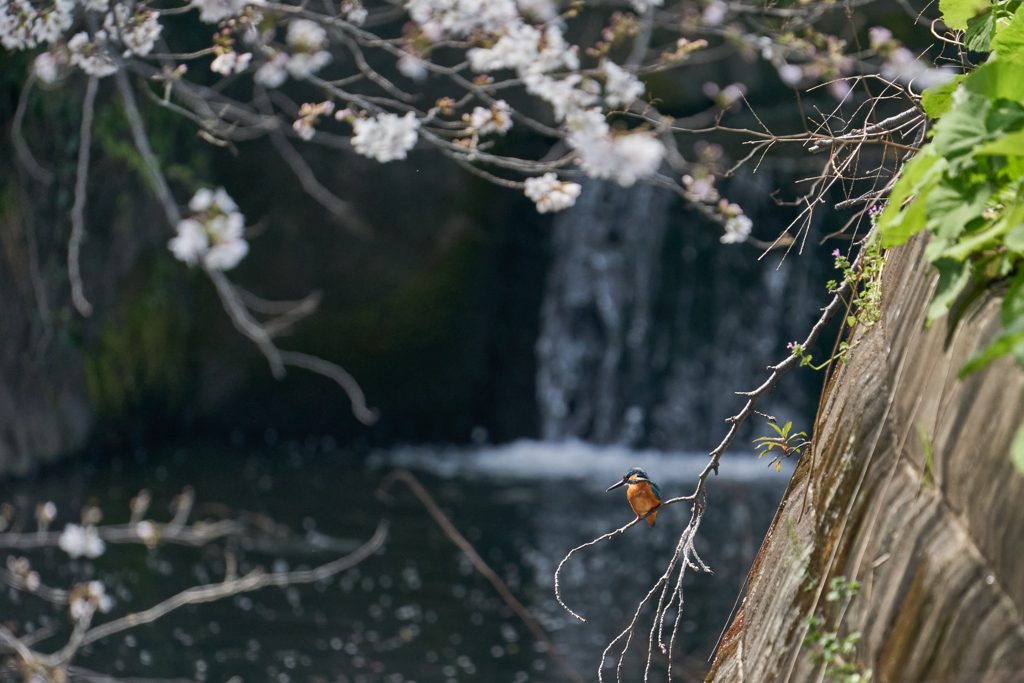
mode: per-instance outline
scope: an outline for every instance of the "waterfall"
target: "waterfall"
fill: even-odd
[[[734,394],[764,380],[766,366],[784,357],[787,342],[804,336],[824,299],[823,249],[811,241],[811,257],[771,253],[758,260],[762,252],[750,245],[724,245],[719,242],[720,229],[690,212],[668,191],[641,184],[630,188],[593,180],[586,185],[576,206],[556,217],[552,230],[553,257],[541,312],[541,329],[537,345],[537,395],[543,439],[558,440],[575,437],[598,443],[693,450],[710,448],[722,435],[721,422],[742,405]],[[810,427],[821,379],[807,371],[796,380],[787,379],[767,405],[780,420],[795,419],[800,430]],[[727,196],[744,204],[766,235],[780,227],[778,210],[764,199],[764,187],[747,178],[730,184]]]

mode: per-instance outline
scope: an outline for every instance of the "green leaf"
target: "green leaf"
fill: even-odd
[[[921,98],[921,105],[930,118],[937,118],[951,109],[952,105],[952,96],[959,84],[966,76],[962,74],[958,74],[952,79],[941,84],[930,87],[923,92]]]
[[[986,144],[975,152],[976,155],[1019,156],[1024,157],[1024,131],[1018,131],[1003,136]]]
[[[969,91],[983,96],[989,100],[1007,99],[1016,102],[1024,101],[1024,60],[1018,61],[1008,58],[1004,59],[1001,54],[997,52],[997,57],[990,60],[976,69],[963,80],[965,88]]]
[[[933,322],[947,313],[951,304],[967,285],[970,279],[971,267],[970,262],[945,258],[941,258],[933,263],[939,274],[938,286],[927,313],[926,326],[930,326]]]
[[[1017,430],[1011,446],[1011,461],[1018,472],[1024,475],[1024,424]]]
[[[1004,243],[1010,250],[1024,254],[1024,226],[1019,226],[1008,232],[1004,239]]]
[[[898,246],[904,243],[914,234],[924,228],[926,219],[924,198],[937,180],[940,173],[948,166],[948,162],[936,153],[933,145],[929,145],[925,150],[919,153],[904,166],[901,177],[895,186],[879,223],[882,236],[881,247],[886,248]],[[904,211],[902,208],[903,203],[912,196],[916,197]]]
[[[1016,102],[999,101],[987,113],[985,121],[986,127],[990,133],[1001,135],[1020,129],[1024,122],[1024,105]],[[1024,77],[1024,63],[1018,71],[1020,76]]]
[[[987,347],[974,355],[960,370],[959,377],[962,379],[967,375],[985,367],[995,360],[1014,351],[1015,347],[1024,342],[1024,320],[1018,320],[1012,325],[1004,329],[1000,335]]]
[[[999,237],[1010,228],[1005,221],[1000,221],[983,230],[976,232],[965,238],[953,246],[944,250],[943,256],[959,261],[963,261],[982,248],[986,244]]]
[[[990,52],[992,35],[995,25],[994,15],[993,10],[990,8],[983,13],[968,20],[967,25],[967,29],[964,36],[964,44],[969,50],[977,52]]]
[[[991,49],[996,51],[1001,60],[1011,60],[1024,63],[1024,7],[1018,7],[1010,25],[1003,28],[996,27],[996,34],[991,43]]]
[[[1001,309],[1001,319],[1004,327],[1008,327],[1018,320],[1024,319],[1024,269],[1021,269],[1015,277],[1011,284],[1009,289],[1004,297]]]
[[[938,237],[945,240],[953,240],[961,235],[969,221],[981,215],[991,192],[987,183],[979,183],[962,189],[956,186],[949,178],[944,176],[937,184],[928,196],[926,208],[927,221],[926,227]]]
[[[933,142],[936,152],[950,158],[966,154],[976,146],[982,144],[991,135],[986,127],[985,118],[992,106],[987,94],[972,91],[954,98],[954,107],[939,119],[935,127],[935,136]],[[973,76],[986,67],[983,66],[971,74],[964,82],[969,91]]]
[[[965,30],[968,26],[968,21],[975,16],[981,11],[990,6],[990,2],[975,0],[940,0],[939,5],[943,20],[946,25],[954,29]]]

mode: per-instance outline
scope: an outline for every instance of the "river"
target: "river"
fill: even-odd
[[[58,508],[57,529],[76,518],[83,504],[99,505],[106,523],[127,522],[129,501],[143,487],[152,493],[151,519],[167,520],[170,499],[188,484],[196,490],[194,518],[241,511],[263,514],[279,523],[278,533],[227,543],[243,573],[259,565],[273,571],[316,566],[351,550],[371,535],[382,517],[393,523],[383,552],[324,583],[244,594],[211,604],[185,607],[156,622],[97,642],[81,651],[74,664],[120,678],[190,679],[199,682],[302,683],[511,682],[566,680],[526,628],[401,484],[392,489],[397,502],[387,506],[374,495],[379,481],[395,466],[410,467],[473,546],[547,629],[550,637],[587,680],[596,680],[602,650],[626,623],[665,565],[690,514],[686,504],[665,508],[653,529],[639,524],[625,534],[576,554],[562,576],[563,597],[588,623],[577,622],[554,601],[553,571],[560,559],[573,547],[624,524],[632,518],[623,490],[605,492],[632,464],[645,467],[667,497],[689,494],[707,455],[592,446],[575,440],[558,443],[522,441],[507,445],[454,448],[406,447],[353,455],[326,438],[269,445],[194,443],[104,458],[102,462],[71,461],[4,485],[2,497],[29,520],[37,503],[53,500]],[[712,650],[787,484],[790,467],[779,474],[749,454],[727,455],[708,488],[708,510],[697,540],[697,551],[715,574],[689,574],[674,672],[682,681],[701,680]],[[97,560],[71,560],[57,548],[26,553],[47,585],[64,586],[100,578],[116,603],[97,623],[145,608],[189,586],[224,578],[224,543],[201,548],[111,545]],[[63,610],[11,589],[0,600],[4,621],[20,622],[27,631],[65,622]],[[645,651],[634,646],[623,670],[631,681],[640,678]],[[56,650],[67,636],[67,627],[36,647],[45,652]],[[655,657],[651,681],[665,680],[664,657]]]

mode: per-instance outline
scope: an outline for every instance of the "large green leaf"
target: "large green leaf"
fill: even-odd
[[[901,177],[894,187],[879,224],[882,238],[881,247],[888,248],[903,244],[914,234],[924,228],[926,219],[926,203],[924,199],[947,165],[946,160],[934,153],[934,146],[930,145],[904,166]],[[902,205],[911,196],[915,197],[904,211]]]
[[[968,153],[975,147],[983,143],[989,138],[990,134],[986,127],[985,118],[992,106],[991,101],[982,93],[970,92],[954,97],[954,107],[941,117],[935,127],[935,135],[933,143],[937,152],[950,159]],[[977,72],[976,71],[964,81],[966,86]]]
[[[975,154],[982,155],[1019,156],[1024,157],[1024,131],[1016,131],[1018,132],[1008,134],[986,144],[976,151]]]
[[[990,2],[986,0],[940,0],[939,7],[945,24],[951,28],[962,30],[968,28],[968,21],[986,8],[990,6]]]
[[[977,52],[988,52],[991,48],[991,41],[995,26],[995,20],[993,10],[990,8],[983,13],[968,20],[968,24],[967,29],[964,35],[964,44],[969,50]]]
[[[978,183],[963,189],[959,188],[948,178],[944,176],[930,193],[927,202],[927,226],[938,238],[951,240],[959,237],[968,222],[982,214],[991,193],[987,183]]]
[[[939,273],[939,279],[937,289],[927,312],[926,326],[930,326],[934,321],[947,313],[951,304],[964,289],[970,280],[971,266],[968,261],[957,261],[953,259],[943,258],[933,262]]]
[[[961,81],[966,75],[960,74],[952,79],[941,84],[928,88],[922,93],[921,100],[921,105],[930,118],[937,118],[949,111],[952,106],[952,96]]]
[[[985,228],[969,235],[953,246],[944,250],[943,256],[961,261],[988,246],[998,247],[998,243],[989,245],[1006,233],[1012,227],[1007,220],[1000,220]]]
[[[1024,63],[1024,4],[1018,8],[1010,25],[1003,28],[996,27],[996,34],[991,43],[991,49],[996,51],[1000,60],[1010,60]]]
[[[973,71],[963,82],[966,89],[971,92],[983,96],[989,100],[1007,99],[1016,102],[1024,101],[1024,62],[1008,58],[1003,58],[999,52],[996,58],[990,60]]]
[[[1008,291],[1004,297],[1001,309],[1001,319],[1004,327],[1009,327],[1016,320],[1024,319],[1024,269],[1021,269],[1017,274],[1012,282]]]

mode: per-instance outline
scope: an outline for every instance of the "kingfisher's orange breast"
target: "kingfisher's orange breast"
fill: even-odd
[[[643,515],[659,505],[660,502],[653,492],[649,483],[644,481],[628,484],[627,497],[632,509],[638,516]]]

